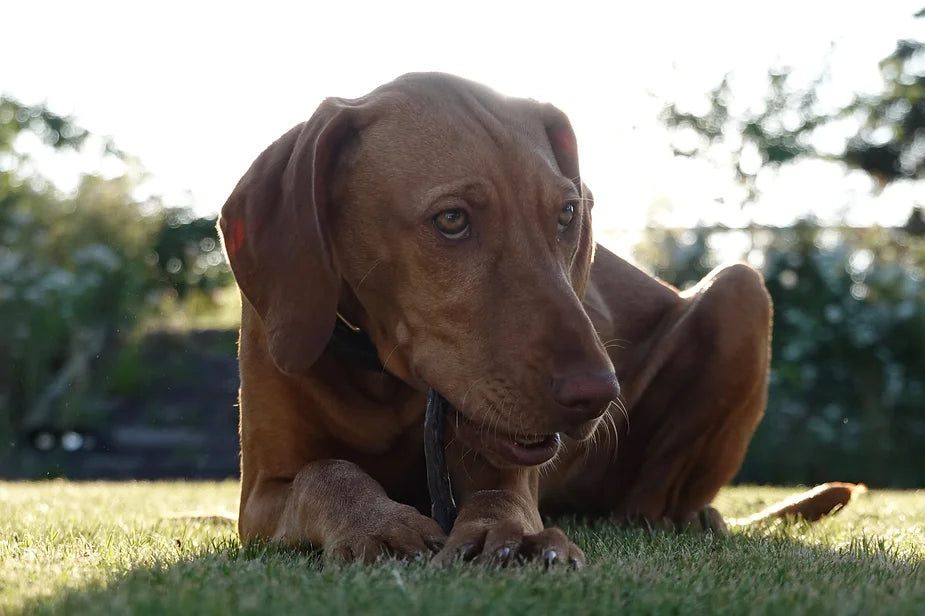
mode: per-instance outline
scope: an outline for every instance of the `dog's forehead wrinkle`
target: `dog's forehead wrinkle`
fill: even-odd
[[[504,96],[483,85],[450,75],[435,73],[414,73],[402,75],[379,96],[388,102],[377,122],[387,121],[391,117],[405,135],[412,131],[418,140],[437,140],[459,146],[473,146],[483,159],[485,154],[485,141],[482,137],[487,135],[503,158],[524,148],[542,150],[542,157],[549,164],[555,161],[542,116],[543,106],[535,101]]]
[[[417,207],[423,210],[430,208],[433,204],[452,198],[458,198],[464,200],[470,205],[478,209],[484,208],[492,199],[496,192],[493,187],[493,183],[486,178],[476,175],[472,176],[468,175],[462,178],[436,184],[432,186],[425,187],[419,198],[413,200]]]
[[[516,140],[516,136],[509,121],[505,121],[497,112],[497,105],[494,109],[472,93],[468,93],[463,98],[464,107],[455,110],[455,115],[468,125],[480,128],[489,138],[498,150],[502,152],[512,149]]]
[[[554,220],[561,203],[577,198],[577,192],[572,183],[559,169],[539,117],[531,117],[519,110],[504,117],[495,113],[470,92],[464,91],[456,95],[467,104],[445,105],[433,100],[434,92],[417,93],[423,100],[408,100],[383,114],[366,133],[365,174],[375,179],[381,193],[386,186],[394,207],[405,208],[411,216],[423,214],[442,198],[460,197],[474,207],[486,206],[493,211],[487,216],[500,228],[530,226],[533,234],[542,233],[554,245],[550,229],[555,230]],[[494,103],[509,112],[514,104],[499,98]]]

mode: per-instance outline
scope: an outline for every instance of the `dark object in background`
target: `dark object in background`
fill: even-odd
[[[0,478],[143,479],[191,478],[196,479],[236,478],[239,472],[236,398],[239,379],[235,352],[237,332],[232,330],[200,330],[185,332],[151,332],[123,350],[113,366],[100,366],[107,388],[90,399],[95,415],[94,422],[73,423],[60,413],[55,413],[52,421],[16,435],[14,449],[15,465],[0,465]]]

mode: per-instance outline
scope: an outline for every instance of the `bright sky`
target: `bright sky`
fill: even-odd
[[[902,224],[914,202],[912,185],[892,187],[871,204],[867,179],[824,164],[799,166],[768,185],[762,203],[744,212],[729,198],[724,206],[715,198],[731,195],[728,177],[702,162],[671,159],[667,135],[655,119],[663,99],[696,102],[730,70],[736,70],[745,82],[759,83],[770,65],[783,62],[812,75],[821,68],[832,41],[836,42],[830,98],[844,102],[853,90],[876,90],[880,83],[877,61],[891,52],[900,37],[922,37],[925,20],[912,18],[924,0],[893,0],[887,2],[782,0],[758,3],[716,0],[689,2],[480,2],[272,2],[53,2],[0,0],[0,14],[13,18],[0,28],[4,61],[0,66],[0,90],[26,103],[46,101],[55,112],[73,114],[91,132],[113,136],[120,147],[138,157],[153,177],[146,188],[165,196],[169,204],[191,205],[203,214],[217,211],[243,172],[262,149],[295,123],[308,118],[324,96],[358,96],[406,71],[441,70],[481,81],[505,93],[551,101],[568,113],[578,135],[583,175],[596,195],[595,222],[599,231],[640,228],[649,212],[660,212],[673,224],[690,225],[702,221],[784,223],[805,211],[854,223]],[[88,162],[60,156],[42,169],[65,187]]]

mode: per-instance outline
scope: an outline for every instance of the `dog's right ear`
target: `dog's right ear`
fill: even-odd
[[[269,350],[275,365],[286,373],[302,373],[313,364],[326,346],[333,331],[341,281],[326,230],[331,208],[331,188],[340,144],[351,131],[352,109],[338,99],[328,99],[321,104],[310,120],[293,128],[264,151],[241,179],[223,207],[219,225],[226,253],[242,294],[257,311],[265,328]]]
[[[572,285],[579,298],[583,298],[588,284],[595,246],[593,239],[591,223],[591,212],[593,205],[593,198],[587,186],[580,177],[577,142],[572,126],[567,116],[560,110],[550,104],[543,105],[546,132],[557,164],[561,173],[574,184],[582,201],[579,242],[570,265]]]

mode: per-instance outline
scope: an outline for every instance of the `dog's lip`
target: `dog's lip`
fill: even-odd
[[[457,412],[455,419],[456,432],[457,436],[474,448],[493,454],[506,462],[522,466],[535,466],[543,464],[555,457],[561,443],[560,433],[540,434],[515,438],[509,434],[479,425]]]

